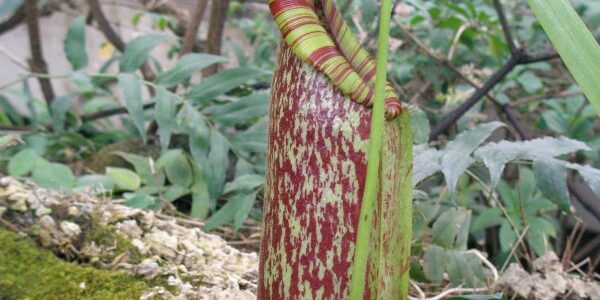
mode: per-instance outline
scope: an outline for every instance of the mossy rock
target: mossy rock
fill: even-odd
[[[58,299],[62,300],[75,299],[139,299],[143,292],[150,289],[149,283],[140,278],[117,271],[100,270],[89,266],[66,262],[58,258],[49,250],[40,248],[30,239],[0,228],[0,300],[19,299]]]

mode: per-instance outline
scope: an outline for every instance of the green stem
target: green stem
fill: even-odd
[[[371,120],[370,141],[368,156],[367,174],[360,214],[357,236],[354,260],[350,289],[350,300],[362,300],[364,296],[365,283],[369,250],[369,246],[372,223],[372,217],[374,213],[374,206],[378,195],[379,183],[379,173],[384,125],[384,103],[387,65],[389,34],[392,7],[391,0],[382,0],[378,41],[376,79],[374,101]]]

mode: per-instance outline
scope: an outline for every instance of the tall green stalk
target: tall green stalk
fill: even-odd
[[[362,300],[364,296],[366,274],[373,214],[374,214],[374,206],[378,195],[379,185],[379,173],[384,125],[384,107],[385,87],[387,80],[386,74],[387,70],[389,35],[391,19],[391,13],[392,7],[391,0],[382,0],[378,40],[376,79],[374,101],[371,120],[370,139],[368,158],[367,173],[362,204],[361,207],[352,275],[350,289],[350,300]]]

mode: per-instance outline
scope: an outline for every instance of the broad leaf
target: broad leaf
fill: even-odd
[[[174,86],[188,79],[196,72],[216,63],[226,62],[227,58],[210,54],[196,53],[191,53],[183,56],[178,60],[173,68],[160,74],[157,79],[160,84],[169,87]]]
[[[450,208],[440,215],[440,216],[434,223],[432,227],[432,233],[433,243],[439,246],[449,249],[453,249],[466,250],[466,243],[468,235],[471,215],[471,211],[460,208],[461,209]]]
[[[120,74],[118,78],[119,78],[119,86],[121,87],[125,101],[127,110],[132,118],[134,124],[138,130],[142,138],[144,143],[146,143],[146,132],[144,124],[144,111],[142,98],[141,93],[141,83],[134,75],[130,74]]]
[[[449,142],[443,152],[441,159],[441,167],[451,194],[454,194],[459,177],[464,173],[474,160],[471,156],[471,153],[483,142],[487,139],[492,132],[505,125],[499,122],[490,122],[492,123],[481,124],[474,128],[459,134],[453,141]]]
[[[130,170],[121,168],[106,167],[106,174],[117,187],[124,190],[134,191],[140,188],[141,183],[141,179],[137,174]]]
[[[8,165],[8,173],[12,176],[19,177],[25,175],[33,170],[38,166],[46,162],[33,148],[27,148],[22,150],[15,155],[10,158]]]
[[[63,131],[65,123],[66,118],[66,114],[69,110],[71,103],[71,99],[67,96],[56,97],[52,102],[50,107],[51,111],[52,124],[55,131]]]
[[[85,45],[85,16],[79,16],[73,20],[69,27],[64,44],[64,51],[68,60],[71,64],[74,70],[77,70],[86,67],[88,63],[88,58]]]
[[[497,143],[490,143],[483,146],[475,152],[475,156],[478,160],[483,161],[490,173],[491,181],[491,188],[494,189],[500,178],[507,162],[514,160],[533,160],[541,158],[557,157],[558,156],[582,150],[591,150],[588,146],[582,142],[562,137],[558,138],[546,137],[527,141],[517,142],[502,141]]]
[[[133,208],[148,209],[155,209],[160,208],[160,203],[158,203],[154,197],[147,195],[133,195],[127,199],[126,205]]]
[[[116,152],[113,154],[117,155],[125,160],[134,167],[135,171],[141,179],[143,183],[155,185],[155,182],[151,166],[151,162],[150,162],[152,158],[128,153],[120,152]]]
[[[148,57],[152,49],[169,39],[169,37],[165,35],[155,34],[150,34],[141,36],[133,40],[126,45],[123,55],[120,61],[120,71],[127,73],[133,72],[139,68],[142,64]]]
[[[114,184],[107,175],[85,175],[77,178],[77,187],[84,188],[90,188],[108,190],[108,191],[113,190]]]
[[[35,167],[32,171],[32,178],[39,186],[47,188],[58,189],[69,189],[75,187],[76,183],[76,179],[71,170],[68,166],[62,164],[56,163],[44,163]]]
[[[567,170],[560,161],[552,158],[546,158],[542,159],[538,159],[533,162],[533,168],[537,184],[544,196],[553,202],[563,211],[567,213],[571,212],[570,202],[568,188],[566,182]]]
[[[200,84],[193,86],[191,90],[187,94],[186,98],[191,99],[196,104],[204,104],[218,96],[226,93],[253,79],[255,79],[268,73],[263,70],[251,68],[236,68],[223,71],[204,79]]]
[[[413,186],[415,186],[424,179],[432,175],[441,170],[440,157],[441,159],[442,153],[434,148],[428,148],[427,144],[423,145],[417,145],[413,146],[414,159],[413,160]]]
[[[186,156],[182,152],[178,155],[174,156],[170,159],[165,162],[165,170],[167,177],[171,183],[186,188],[190,187],[193,181],[192,169],[188,160]]]
[[[438,246],[432,244],[427,247],[424,255],[424,259],[423,266],[424,272],[428,279],[435,283],[441,283],[443,279],[445,260],[446,255],[444,249]]]
[[[527,0],[530,6],[569,70],[596,111],[599,116],[600,114],[600,66],[600,47],[594,37],[583,22],[568,0],[555,0],[551,1],[539,0]]]
[[[209,189],[211,201],[211,206],[213,209],[216,205],[216,199],[222,192],[225,180],[226,171],[229,165],[229,159],[228,155],[229,151],[229,144],[226,138],[217,130],[212,130],[211,133],[210,150],[208,154],[208,160],[209,172],[204,173]]]

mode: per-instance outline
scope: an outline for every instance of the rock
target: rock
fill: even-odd
[[[67,237],[71,238],[75,238],[81,234],[81,231],[80,226],[72,222],[64,221],[60,223],[61,232],[62,231]]]

